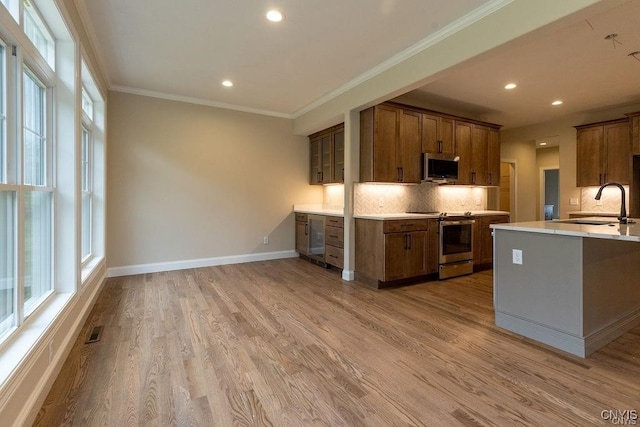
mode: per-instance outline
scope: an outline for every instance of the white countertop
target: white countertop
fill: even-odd
[[[607,239],[616,239],[628,241],[640,242],[640,219],[633,219],[637,223],[629,224],[619,224],[615,218],[604,217],[588,217],[569,220],[537,221],[502,224],[494,224],[490,227],[496,229],[548,234]],[[578,221],[580,220],[613,220],[613,224],[604,224],[594,225],[570,223],[564,221]]]
[[[298,213],[302,213],[322,215],[344,217],[344,210],[342,209],[327,207],[322,206],[324,205],[293,205],[293,211]]]
[[[438,218],[440,213],[428,214],[406,213],[386,213],[384,214],[378,213],[372,214],[358,214],[354,215],[355,218],[381,220],[414,219],[421,219]],[[293,212],[343,217],[344,213],[343,209],[326,207],[322,205],[293,205]],[[471,211],[471,216],[505,215],[509,215],[509,212],[499,211],[479,210],[477,211]],[[447,216],[460,216],[464,215],[465,211],[455,211],[451,212],[447,212]]]

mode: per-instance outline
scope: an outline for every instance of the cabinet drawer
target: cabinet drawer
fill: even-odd
[[[344,268],[344,253],[342,248],[338,248],[334,246],[326,245],[325,248],[325,262],[336,267],[340,268]]]
[[[417,219],[415,220],[385,220],[383,226],[383,233],[407,232],[412,231],[428,230],[429,219]]]
[[[494,216],[483,218],[482,218],[481,222],[485,224],[491,224],[508,223],[509,221],[509,216],[505,215],[503,216]]]
[[[342,217],[327,216],[326,219],[325,224],[328,226],[338,227],[343,228],[344,224],[344,218]]]
[[[303,213],[295,213],[295,221],[298,222],[307,222],[307,214]]]
[[[333,246],[343,248],[344,244],[344,229],[327,225],[325,227],[325,244]]]

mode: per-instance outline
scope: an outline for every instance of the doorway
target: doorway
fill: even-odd
[[[540,192],[541,214],[541,219],[548,220],[559,219],[559,203],[560,199],[559,190],[559,168],[543,168],[541,171],[541,187]]]

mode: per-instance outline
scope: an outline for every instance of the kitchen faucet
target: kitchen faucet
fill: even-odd
[[[620,215],[618,219],[621,224],[626,224],[633,221],[628,221],[627,217],[626,208],[626,204],[625,199],[626,199],[624,187],[620,184],[616,182],[610,182],[601,186],[598,191],[595,197],[595,200],[600,200],[601,198],[603,189],[608,186],[617,186],[621,191],[621,202]]]

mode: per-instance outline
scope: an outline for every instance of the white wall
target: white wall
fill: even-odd
[[[251,254],[269,253],[275,256],[294,256],[294,226],[292,207],[294,203],[323,203],[322,187],[308,185],[309,163],[309,138],[293,135],[290,120],[116,92],[109,92],[109,117],[107,255],[109,274],[116,275],[252,259]],[[269,245],[262,244],[264,236],[269,236]]]

